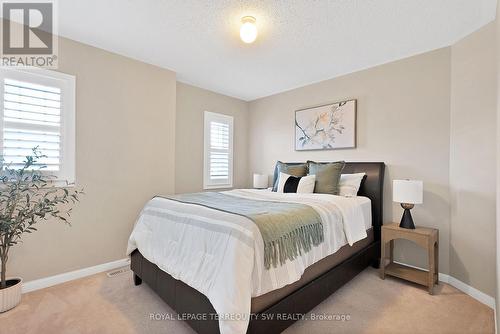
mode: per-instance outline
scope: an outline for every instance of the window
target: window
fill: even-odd
[[[233,167],[233,117],[225,115],[205,111],[204,118],[204,189],[227,188],[232,187]]]
[[[13,167],[22,166],[25,156],[32,153],[32,148],[38,147],[42,154],[48,156],[39,160],[39,164],[47,166],[46,170],[57,177],[57,181],[74,183],[75,171],[75,78],[69,75],[53,71],[38,69],[21,70],[9,69],[0,69],[0,84],[0,114],[0,152],[3,156],[6,163],[11,163]]]

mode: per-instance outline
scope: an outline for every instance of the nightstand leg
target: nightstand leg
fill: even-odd
[[[429,252],[428,256],[429,262],[429,267],[428,284],[428,288],[429,294],[433,295],[433,289],[435,281],[435,243],[430,244],[430,241],[429,243],[428,252]]]
[[[389,250],[390,253],[389,256],[390,263],[393,263],[394,257],[394,240],[392,240],[388,243],[390,243]]]
[[[385,248],[386,244],[384,240],[382,240],[381,247],[381,251],[380,270],[380,275],[381,279],[385,279],[385,275],[386,257],[386,250]]]
[[[439,244],[437,241],[434,245],[434,250],[435,268],[435,283],[438,284],[439,284]]]

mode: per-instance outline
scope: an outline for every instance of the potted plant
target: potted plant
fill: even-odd
[[[77,201],[83,191],[54,186],[51,182],[52,176],[45,171],[43,165],[37,162],[46,156],[42,156],[37,146],[33,151],[32,155],[26,156],[24,162],[16,165],[1,163],[0,178],[0,260],[1,264],[0,281],[0,312],[4,312],[15,307],[20,303],[22,278],[13,278],[7,279],[6,273],[8,257],[10,248],[21,242],[22,236],[26,233],[31,233],[37,230],[35,226],[50,219],[69,224],[68,218],[72,207]]]

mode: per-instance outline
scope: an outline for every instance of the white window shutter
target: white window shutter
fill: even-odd
[[[60,171],[61,164],[61,90],[56,87],[43,86],[5,78],[4,83],[3,138],[3,155],[6,163],[12,163],[13,167],[21,167],[26,156],[32,154],[32,147],[39,147],[41,154],[46,156],[37,163],[41,165],[46,165],[48,171]]]
[[[204,147],[204,189],[224,188],[228,188],[232,187],[233,167],[233,117],[206,111],[204,117],[204,122],[205,126],[204,133],[205,142]]]
[[[40,159],[36,164],[46,166],[45,170],[56,176],[58,181],[74,183],[74,144],[75,140],[74,121],[74,77],[56,72],[44,70],[23,70],[1,69],[1,113],[0,122],[2,129],[1,133],[0,150],[6,164],[10,164],[13,169],[24,165],[25,157],[32,154],[32,149],[37,146],[43,156],[47,156]]]

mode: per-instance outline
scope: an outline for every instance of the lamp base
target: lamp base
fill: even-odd
[[[407,229],[415,229],[415,226],[410,211],[411,209],[402,205],[404,207],[404,211],[399,227]]]

